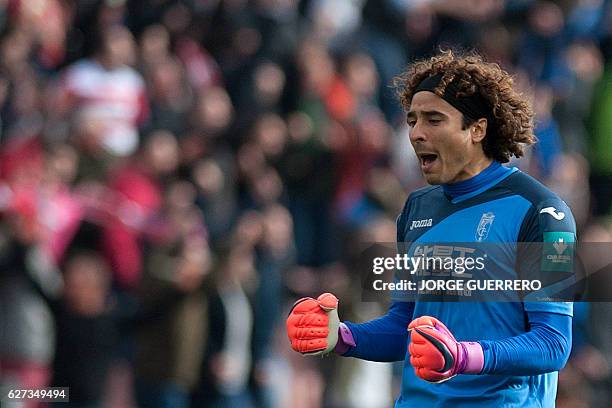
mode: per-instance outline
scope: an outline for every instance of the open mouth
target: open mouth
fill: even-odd
[[[438,156],[437,154],[427,153],[422,153],[424,154],[419,154],[420,162],[421,160],[421,165],[423,168],[427,168],[430,166],[437,160]]]

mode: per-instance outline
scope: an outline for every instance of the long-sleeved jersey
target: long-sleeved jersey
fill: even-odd
[[[574,305],[570,302],[519,301],[511,302],[426,302],[417,300],[413,302],[394,301],[386,315],[376,320],[359,324],[345,322],[357,344],[343,355],[378,361],[404,361],[401,394],[395,407],[554,407],[555,402],[558,371],[566,363],[571,345],[571,321]],[[514,168],[506,168],[495,162],[490,167],[471,179],[451,185],[432,186],[413,192],[409,197],[397,222],[398,242],[409,242],[412,249],[417,244],[458,242],[496,245],[497,254],[489,260],[487,272],[496,271],[489,278],[521,279],[521,268],[547,270],[547,257],[535,257],[531,265],[516,261],[519,256],[517,242],[558,243],[563,250],[575,241],[575,223],[569,208],[560,198],[534,179]],[[483,348],[485,361],[480,375],[459,375],[441,384],[430,383],[416,377],[407,352],[409,337],[406,329],[410,321],[422,315],[434,316],[444,323],[459,341],[478,341]]]

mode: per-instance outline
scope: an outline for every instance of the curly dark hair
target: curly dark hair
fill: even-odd
[[[458,81],[458,91],[455,97],[470,96],[478,92],[491,108],[493,123],[488,123],[486,136],[483,142],[483,149],[486,156],[505,164],[513,156],[520,158],[523,154],[523,146],[535,143],[536,139],[533,133],[533,111],[530,104],[525,97],[513,89],[513,78],[497,64],[485,62],[481,56],[474,52],[461,54],[446,49],[433,57],[416,61],[409,65],[406,71],[395,79],[394,84],[403,108],[408,112],[415,89],[424,79],[439,74],[443,75],[435,91],[438,96],[443,96],[447,85],[454,81]],[[467,118],[463,114],[463,124],[464,128],[472,124],[477,118]]]

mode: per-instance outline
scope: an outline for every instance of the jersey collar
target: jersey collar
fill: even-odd
[[[493,161],[487,168],[472,178],[454,183],[442,185],[445,194],[450,197],[452,202],[456,203],[474,196],[488,189],[504,179],[518,169],[514,168],[508,168],[503,166],[497,161]]]

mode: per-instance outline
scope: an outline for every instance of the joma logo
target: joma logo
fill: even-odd
[[[432,225],[432,220],[431,218],[429,219],[424,219],[420,220],[412,221],[410,228],[410,230],[413,230],[415,228],[427,227],[431,227]]]

